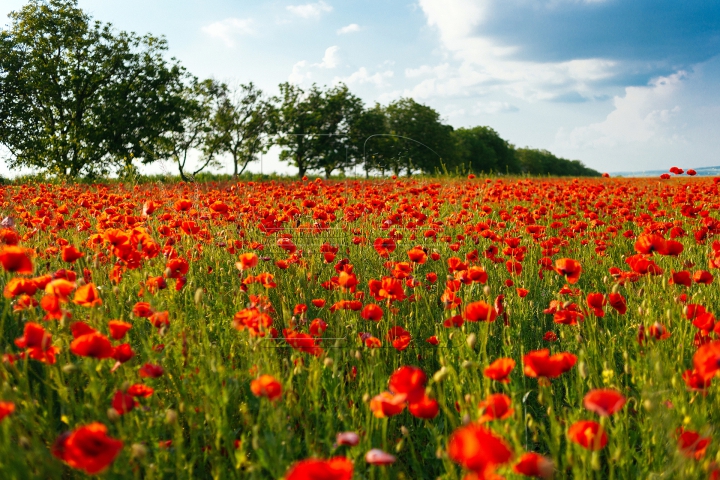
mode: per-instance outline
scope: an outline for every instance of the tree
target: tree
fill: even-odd
[[[189,153],[194,150],[202,153],[200,160],[200,166],[189,175],[192,177],[209,166],[217,165],[216,156],[221,150],[221,143],[218,137],[213,135],[212,121],[217,112],[219,100],[226,95],[227,86],[211,79],[200,82],[195,79],[183,90],[182,101],[178,103],[178,109],[181,113],[183,120],[179,128],[169,132],[163,137],[164,157],[172,159],[178,166],[180,176],[183,181],[188,181],[188,176],[185,171]]]
[[[391,166],[395,174],[399,175],[401,169],[405,169],[408,176],[416,169],[426,173],[433,173],[444,165],[443,160],[447,162],[452,161],[453,157],[452,127],[441,122],[439,113],[430,107],[420,104],[409,98],[403,98],[388,105],[386,111],[390,133],[399,136],[394,142],[395,158]]]
[[[115,169],[132,169],[135,158],[147,163],[159,158],[163,133],[177,129],[181,122],[180,96],[186,72],[173,58],[169,63],[163,56],[167,48],[165,39],[114,31],[111,25],[95,22],[77,6],[77,0],[31,0],[21,10],[10,14],[12,25],[0,33],[0,141],[9,151],[8,165],[12,168],[29,167],[64,176],[101,175]]]
[[[343,170],[352,167],[359,155],[357,137],[362,134],[359,122],[362,117],[364,109],[363,101],[351,93],[346,85],[340,84],[322,93],[320,118],[321,122],[318,128],[317,146],[314,157],[312,158],[310,168],[324,171],[326,178],[330,178],[331,174],[338,169]]]
[[[307,93],[296,85],[286,82],[279,86],[281,99],[274,129],[277,133],[276,143],[284,148],[279,157],[283,161],[287,161],[297,168],[299,177],[303,177],[311,166],[318,150],[317,139],[321,132],[322,116],[322,93],[314,84]]]
[[[520,166],[512,146],[498,135],[496,131],[489,127],[478,126],[470,129],[460,128],[453,132],[456,155],[456,161],[459,165],[466,166],[473,172],[478,173],[483,172],[520,173]]]
[[[600,172],[594,170],[584,166],[579,160],[569,160],[557,157],[547,150],[542,150],[526,148],[515,150],[523,172],[532,175],[571,176],[601,176]]]
[[[277,124],[275,120],[276,110],[272,99],[265,99],[262,92],[252,82],[248,84],[241,84],[231,91],[226,93],[220,101],[217,111],[212,120],[211,124],[212,132],[208,141],[217,145],[217,154],[229,153],[233,161],[233,174],[235,178],[244,172],[250,162],[255,161],[260,153],[266,153],[272,143],[273,126]]]
[[[363,155],[361,160],[367,178],[371,171],[378,171],[384,176],[385,172],[392,163],[395,153],[395,138],[389,135],[389,124],[385,109],[377,102],[372,108],[366,109],[354,124],[353,133],[353,140],[357,143],[358,155]]]

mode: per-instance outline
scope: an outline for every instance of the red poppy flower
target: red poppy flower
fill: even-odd
[[[556,354],[551,356],[548,349],[540,349],[542,350],[531,351],[523,357],[524,372],[526,376],[533,377],[540,377],[555,378],[568,371],[574,366],[577,361],[577,356],[566,352]]]
[[[100,423],[96,422],[78,428],[72,432],[61,435],[56,441],[52,449],[52,454],[73,468],[81,470],[90,475],[98,474],[108,468],[119,454],[123,446],[123,442],[107,436],[107,427]]]
[[[462,466],[479,474],[482,479],[484,475],[488,476],[494,472],[495,468],[509,462],[512,457],[512,452],[503,439],[497,436],[490,430],[478,424],[472,424],[456,429],[450,436],[448,444],[448,454],[451,459]]]
[[[399,395],[404,395],[407,400],[411,402],[417,401],[423,397],[427,378],[422,369],[412,366],[403,366],[396,370],[391,376],[389,380],[389,390],[393,393]]]
[[[159,365],[147,363],[140,367],[139,372],[139,376],[142,378],[158,378],[164,374],[164,369]]]
[[[382,238],[378,238],[374,241],[373,246],[376,251],[380,256],[385,258],[389,257],[390,253],[394,252],[396,248],[396,242],[391,238],[384,239]]]
[[[626,300],[621,294],[617,293],[609,293],[608,299],[610,306],[616,310],[619,314],[624,315],[627,310]]]
[[[568,431],[568,437],[572,442],[576,443],[586,449],[591,450],[600,450],[604,448],[608,441],[607,435],[599,423],[592,421],[578,421],[571,426]]]
[[[512,469],[517,473],[527,476],[543,478],[552,478],[554,470],[554,466],[551,460],[543,456],[533,452],[522,454],[517,464]]]
[[[249,252],[251,253],[245,253],[240,255],[240,261],[235,264],[237,268],[242,271],[255,267],[258,263],[258,257],[255,253]]]
[[[587,393],[583,400],[584,405],[586,409],[595,413],[601,416],[610,416],[622,409],[626,401],[625,397],[620,393],[612,389],[595,389]]]
[[[464,313],[464,319],[470,322],[484,321],[489,322],[494,322],[497,317],[497,311],[484,301],[476,301],[478,302],[473,302],[466,305]]]
[[[375,304],[367,304],[363,309],[361,313],[361,317],[366,320],[379,321],[383,315],[383,311],[381,307]]]
[[[701,437],[697,431],[686,430],[682,427],[677,428],[678,442],[678,447],[680,451],[684,456],[698,460],[704,456],[707,448],[711,441],[711,437]]]
[[[154,389],[146,385],[142,384],[134,384],[129,387],[126,394],[136,397],[141,397],[146,398],[150,397],[154,393]]]
[[[135,408],[138,404],[132,395],[121,391],[117,391],[114,396],[112,402],[112,407],[116,410],[118,414],[122,415],[129,412]]]
[[[693,362],[695,369],[699,375],[705,379],[712,379],[720,369],[720,341],[716,340],[701,346],[695,353],[693,358]]]
[[[555,265],[555,271],[560,275],[565,277],[569,284],[576,284],[580,277],[582,270],[582,266],[578,261],[571,259],[567,258],[564,258],[556,260]]]
[[[71,342],[70,351],[75,355],[99,359],[110,358],[113,354],[113,348],[109,339],[105,335],[95,332],[79,336]]]
[[[273,376],[265,374],[251,381],[251,390],[254,395],[258,397],[267,397],[270,401],[274,401],[280,398],[282,394],[282,386]]]
[[[335,457],[328,460],[310,459],[300,461],[293,464],[285,476],[286,480],[351,480],[353,475],[353,465],[351,461],[344,457]]]
[[[14,273],[25,274],[32,274],[33,270],[33,265],[26,249],[24,248],[12,245],[7,245],[0,252],[0,263],[6,271]]]
[[[80,252],[75,246],[71,245],[63,246],[61,255],[64,262],[73,263],[80,258],[84,257],[84,253]]]
[[[393,394],[390,392],[382,392],[382,393],[372,398],[370,402],[370,408],[376,418],[383,418],[393,416],[402,412],[406,405],[406,394]]]
[[[110,336],[115,340],[119,340],[123,338],[126,334],[132,327],[132,324],[118,320],[109,320],[108,324],[110,332]]]
[[[406,349],[409,345],[412,338],[409,332],[403,328],[399,326],[394,327],[390,328],[387,335],[387,339],[392,342],[393,347],[398,351],[402,351]]]
[[[511,408],[511,398],[504,394],[492,394],[479,403],[478,407],[484,411],[478,422],[482,423],[496,419],[500,420],[508,418],[512,415],[515,410]]]
[[[483,373],[485,377],[504,383],[509,383],[510,379],[508,377],[516,365],[515,359],[507,358],[499,358],[493,362],[485,369]]]
[[[428,397],[423,394],[422,398],[409,404],[408,409],[413,416],[424,419],[431,419],[436,417],[439,412],[439,405],[437,401]]]
[[[77,289],[74,296],[73,303],[81,306],[90,308],[96,306],[102,305],[102,300],[99,296],[96,286],[92,283],[87,283]]]
[[[143,318],[147,318],[151,316],[154,312],[154,311],[148,302],[137,302],[134,306],[132,311],[135,316]]]

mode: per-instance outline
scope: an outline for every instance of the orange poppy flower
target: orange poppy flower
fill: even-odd
[[[49,295],[53,295],[57,297],[62,302],[66,302],[70,294],[76,287],[75,283],[62,278],[58,278],[58,279],[50,281],[45,288],[45,292]]]
[[[61,255],[63,262],[73,263],[80,258],[84,257],[84,253],[80,252],[75,246],[71,245],[63,246]]]
[[[554,471],[554,466],[551,460],[543,456],[533,452],[529,452],[522,455],[513,468],[514,472],[527,476],[550,479],[552,478]]]
[[[698,460],[704,457],[707,448],[711,441],[711,437],[701,437],[697,431],[686,430],[682,427],[677,428],[678,442],[678,447],[680,451],[684,456]]]
[[[367,304],[361,312],[361,317],[366,320],[380,321],[383,315],[383,311],[382,308],[375,304]]]
[[[608,438],[605,432],[598,422],[591,421],[578,421],[571,426],[568,431],[568,437],[572,442],[576,443],[586,449],[591,450],[600,450],[604,448],[608,442]]]
[[[565,277],[568,283],[573,284],[577,283],[580,277],[582,270],[581,264],[577,261],[572,259],[566,258],[562,258],[555,261],[555,271],[560,275]]]
[[[409,404],[408,409],[413,416],[424,419],[431,419],[436,417],[439,412],[439,405],[437,401],[428,397],[423,394],[422,398]]]
[[[70,351],[75,355],[100,359],[109,358],[113,356],[113,348],[108,338],[102,334],[97,332],[81,335],[72,341],[70,347]]]
[[[123,446],[123,442],[107,436],[107,427],[100,423],[96,422],[80,427],[73,431],[62,435],[57,439],[52,448],[52,454],[73,468],[81,470],[90,475],[98,474],[108,468],[119,454]]]
[[[448,455],[453,461],[470,470],[479,474],[480,478],[490,477],[494,472],[495,468],[509,462],[512,457],[512,452],[503,439],[497,436],[490,430],[478,424],[471,424],[457,429],[451,434],[448,444]]]
[[[240,261],[235,264],[238,269],[242,271],[252,268],[257,267],[259,259],[255,253],[249,252],[251,253],[244,253],[239,256]]]
[[[26,249],[18,246],[10,245],[6,245],[0,252],[0,263],[6,271],[21,274],[32,274],[33,270],[33,265]]]
[[[383,418],[393,416],[402,412],[406,405],[406,394],[393,394],[390,392],[383,392],[371,399],[370,408],[376,418]]]
[[[494,322],[497,317],[497,311],[484,301],[478,301],[467,304],[464,311],[464,319],[470,322],[484,321],[487,322]]]
[[[720,340],[716,340],[701,346],[695,353],[693,357],[693,362],[695,369],[699,375],[705,379],[712,379],[720,369]]]
[[[406,399],[411,402],[421,399],[424,395],[425,386],[427,378],[422,369],[412,366],[403,366],[396,370],[391,376],[389,380],[389,389],[392,393],[400,395],[405,395]]]
[[[258,397],[265,397],[272,401],[274,401],[280,398],[282,394],[282,385],[271,375],[264,374],[259,377],[251,381],[251,390],[254,395]]]
[[[508,418],[514,413],[514,409],[510,408],[511,404],[511,398],[504,394],[492,394],[479,403],[478,407],[484,411],[478,422],[482,423],[496,419],[500,420]]]
[[[531,351],[523,357],[524,372],[526,376],[533,377],[540,377],[555,378],[568,371],[574,366],[577,361],[577,356],[566,352],[556,354],[551,356],[548,349],[540,349],[542,350]]]
[[[102,300],[99,296],[97,289],[93,283],[87,283],[77,289],[74,296],[73,303],[81,306],[90,308],[96,306],[102,305]]]
[[[516,365],[516,361],[511,358],[499,358],[491,363],[484,371],[483,373],[485,377],[504,383],[509,383],[510,381],[509,376]]]
[[[583,399],[583,403],[586,409],[595,413],[601,416],[610,416],[622,409],[626,401],[625,397],[620,393],[612,389],[594,389],[587,393]]]
[[[11,414],[15,411],[15,404],[11,402],[1,401],[0,402],[0,423],[6,417]]]
[[[335,457],[328,460],[310,459],[300,461],[293,464],[285,476],[286,480],[351,480],[353,475],[354,468],[352,462],[344,457]]]

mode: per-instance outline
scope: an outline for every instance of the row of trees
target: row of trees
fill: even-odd
[[[343,84],[324,89],[314,85],[307,90],[289,83],[280,84],[278,96],[268,96],[252,83],[231,87],[215,80],[200,80],[189,74],[175,58],[166,59],[167,44],[164,39],[115,31],[110,24],[95,22],[77,6],[77,0],[32,0],[20,10],[10,14],[12,25],[0,33],[0,143],[9,151],[8,164],[11,168],[29,167],[61,176],[93,177],[134,172],[138,165],[172,158],[184,180],[206,168],[221,166],[223,160],[231,159],[234,175],[239,175],[274,144],[282,148],[280,158],[296,167],[300,176],[310,172],[333,173],[359,169],[367,174],[433,173],[444,170],[565,175],[597,175],[577,161],[559,159],[547,151],[516,149],[489,127],[455,129],[443,123],[438,112],[407,97],[388,104],[368,107]]]

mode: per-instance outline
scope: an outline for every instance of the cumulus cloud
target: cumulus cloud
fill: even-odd
[[[310,79],[312,76],[310,72],[304,72],[305,68],[308,64],[305,60],[297,62],[293,66],[292,71],[287,80],[291,83],[298,84],[302,83],[306,79]]]
[[[337,30],[337,34],[340,35],[358,32],[362,29],[361,28],[358,24],[352,23]]]
[[[647,86],[639,87],[626,87],[624,96],[616,96],[613,101],[614,110],[602,121],[585,126],[577,127],[568,132],[562,129],[558,132],[557,141],[564,146],[571,148],[600,147],[614,147],[621,144],[655,142],[674,142],[682,139],[673,130],[671,122],[682,110],[676,95],[683,87],[683,82],[687,77],[687,72],[681,71],[672,75],[655,79]]]
[[[253,25],[253,21],[250,19],[229,18],[215,22],[205,26],[201,30],[208,35],[220,39],[229,47],[233,47],[235,44],[235,37],[239,35],[245,35],[254,33]]]
[[[478,102],[473,112],[477,114],[494,114],[514,112],[520,111],[518,107],[507,102],[495,101],[490,101],[488,102]]]
[[[292,5],[285,7],[288,11],[302,18],[309,19],[317,19],[324,13],[331,12],[334,8],[322,0],[316,3],[311,3],[300,5]]]
[[[338,66],[340,60],[338,55],[339,47],[337,46],[332,46],[327,48],[320,64],[317,64],[318,67],[323,68],[332,69]]]
[[[362,67],[347,77],[336,77],[333,82],[334,83],[342,82],[350,86],[354,85],[371,84],[375,85],[377,87],[383,87],[388,85],[387,79],[394,77],[394,72],[390,70],[370,74],[366,67]]]

